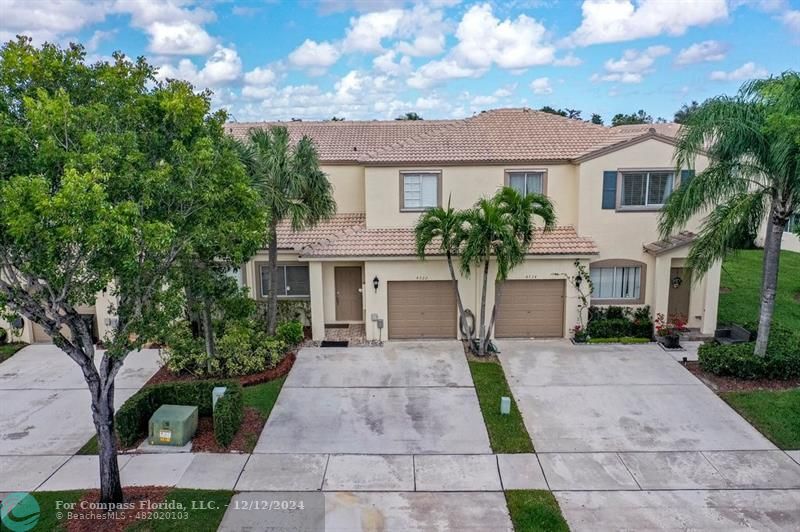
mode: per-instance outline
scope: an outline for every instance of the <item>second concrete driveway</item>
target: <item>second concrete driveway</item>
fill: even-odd
[[[455,341],[423,342],[390,342],[379,348],[306,348],[301,350],[255,449],[255,453],[437,454],[490,453],[491,448],[461,343]]]
[[[505,341],[500,344],[502,351],[500,357],[510,385],[538,452],[557,452],[759,450],[776,449],[769,441],[698,380],[655,345],[599,345],[577,346],[565,341]]]

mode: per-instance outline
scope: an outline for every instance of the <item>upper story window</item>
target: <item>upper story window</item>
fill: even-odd
[[[507,186],[513,188],[523,196],[533,193],[541,194],[545,193],[545,171],[507,171]]]
[[[400,176],[401,195],[400,200],[400,208],[404,211],[422,211],[440,205],[441,181],[441,174],[438,172],[402,172]]]
[[[620,179],[621,188],[620,195],[620,209],[633,208],[659,208],[664,204],[673,190],[674,178],[674,172],[662,170],[658,171],[622,171]]]
[[[308,265],[278,265],[277,270],[278,278],[277,295],[280,298],[305,297],[310,297],[310,286]],[[270,277],[270,267],[263,263],[260,267],[260,294],[263,299],[269,297]]]
[[[630,304],[638,304],[644,301],[643,285],[646,265],[635,261],[613,260],[605,260],[590,265],[590,272],[593,288],[592,297],[594,302],[605,303]]]

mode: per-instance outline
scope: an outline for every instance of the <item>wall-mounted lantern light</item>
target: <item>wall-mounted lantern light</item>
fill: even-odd
[[[374,288],[376,293],[377,293],[379,286],[379,282],[380,284],[379,278],[376,276],[375,276],[372,282]]]
[[[581,283],[582,285],[583,277],[580,275],[579,275],[575,277],[575,287],[578,289],[580,289]]]
[[[671,283],[673,288],[676,289],[680,287],[682,283],[682,279],[681,277],[676,275],[676,276],[671,279]]]

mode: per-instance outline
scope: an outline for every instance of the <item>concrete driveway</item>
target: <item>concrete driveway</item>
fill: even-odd
[[[72,455],[84,445],[94,432],[89,392],[79,367],[58,348],[49,344],[35,344],[25,348],[0,365],[0,457],[17,456]],[[161,367],[157,350],[144,350],[139,353],[131,353],[116,378],[115,401],[117,408],[143,385]]]
[[[301,350],[255,449],[255,453],[443,454],[490,453],[491,449],[462,346],[457,341],[428,341],[424,342],[389,342],[382,347],[332,348],[306,348]]]
[[[502,365],[532,438],[549,488],[553,490],[572,531],[644,530],[797,530],[800,522],[800,464],[789,454],[779,450],[682,366],[656,345],[621,346],[613,345],[576,346],[564,341],[500,341]]]

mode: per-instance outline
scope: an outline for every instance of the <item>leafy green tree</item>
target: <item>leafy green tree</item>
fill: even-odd
[[[545,112],[545,113],[557,115],[566,117],[568,113],[565,110],[561,109],[557,109],[551,106],[547,105],[545,105],[538,110],[541,112]]]
[[[394,119],[399,121],[410,120],[414,121],[415,120],[423,120],[422,116],[415,112],[407,112]]]
[[[277,291],[278,287],[277,262],[277,224],[288,219],[295,230],[310,228],[332,217],[337,212],[331,185],[320,167],[318,153],[312,140],[305,136],[296,143],[292,144],[287,127],[274,126],[268,129],[254,128],[249,131],[248,142],[238,144],[240,153],[254,185],[260,192],[269,220],[268,230],[269,246],[268,250],[269,288],[267,327],[269,334],[274,334],[277,326]]]
[[[793,213],[800,209],[800,74],[788,71],[780,76],[744,84],[736,96],[719,96],[706,101],[690,113],[679,134],[675,157],[678,167],[693,167],[697,154],[708,154],[709,166],[672,194],[663,209],[660,219],[660,232],[664,237],[672,234],[696,215],[705,215],[702,227],[689,253],[687,265],[700,276],[730,251],[743,234],[756,232],[766,218],[767,227],[764,248],[762,292],[755,354],[765,356],[768,343],[777,287],[782,236]]]
[[[132,62],[116,53],[113,62],[86,63],[84,49],[78,45],[33,47],[29,38],[20,37],[0,48],[0,306],[39,324],[80,368],[90,391],[92,416],[98,439],[102,502],[122,501],[114,426],[114,380],[128,355],[159,334],[180,310],[179,288],[167,281],[179,258],[201,244],[209,225],[218,223],[218,210],[259,200],[233,150],[223,150],[225,113],[210,113],[209,93],[196,94],[188,83],[156,81],[153,68],[142,59]],[[108,288],[116,301],[112,310],[118,318],[97,365],[91,332],[77,310],[80,305],[95,303],[96,293]]]
[[[699,108],[700,104],[696,101],[692,100],[690,104],[683,104],[679,110],[675,112],[673,120],[675,123],[682,124],[686,122],[691,114]]]
[[[591,117],[590,122],[597,125],[603,125],[603,121],[602,116],[596,113],[593,113]]]
[[[465,213],[464,231],[460,265],[463,274],[469,276],[473,267],[482,267],[482,280],[481,303],[479,323],[479,342],[478,355],[485,356],[497,313],[501,286],[512,269],[523,262],[534,236],[534,216],[543,222],[545,231],[551,229],[555,223],[555,214],[553,205],[547,196],[533,193],[523,196],[510,187],[504,187],[491,198],[480,199],[473,208]],[[489,266],[493,257],[497,265],[495,299],[489,326],[486,325],[486,295],[489,276]]]
[[[643,110],[640,110],[635,113],[630,114],[618,113],[612,119],[612,126],[640,124],[648,124],[653,122],[652,116],[648,114]]]
[[[415,226],[415,242],[417,255],[424,260],[427,250],[433,242],[439,250],[445,253],[448,266],[456,295],[460,321],[460,325],[468,326],[458,284],[458,281],[453,263],[453,256],[458,255],[462,236],[462,226],[465,221],[465,214],[452,208],[449,199],[447,208],[437,207],[431,208],[421,215]]]

